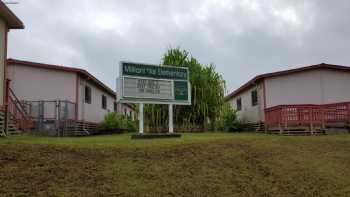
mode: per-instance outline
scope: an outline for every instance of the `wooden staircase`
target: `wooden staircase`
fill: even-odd
[[[0,111],[0,129],[2,132],[3,130],[5,134],[6,133],[6,135],[11,135],[20,134],[21,132],[17,126],[17,122],[16,119],[10,117],[8,121],[7,129],[7,133],[6,131],[5,133],[5,113],[2,111]]]
[[[286,128],[274,127],[269,127],[265,132],[265,133],[269,134],[273,134],[290,135],[307,136],[318,135],[322,135],[326,134],[326,130],[320,127],[317,127],[311,128],[307,126],[290,126]]]
[[[5,123],[6,122],[5,119],[6,118],[5,113],[4,111],[0,111],[0,136],[5,136],[18,134],[22,133],[22,132],[21,128],[18,127],[18,123],[17,120],[11,117],[9,117],[7,125],[7,129]]]
[[[5,116],[3,111],[0,111],[0,136],[6,136],[7,134],[5,131]]]
[[[0,136],[6,136],[21,133],[25,131],[29,131],[33,126],[33,122],[30,117],[26,112],[24,108],[19,100],[9,86],[10,80],[7,80],[6,85],[6,91],[5,104],[2,106],[0,106]]]
[[[264,122],[259,122],[255,123],[246,123],[242,125],[243,129],[247,131],[251,131],[262,132],[266,129],[265,128]]]
[[[91,132],[95,131],[97,127],[97,124],[95,123],[84,121],[83,121],[68,120],[63,123],[63,136],[86,136],[91,135]]]

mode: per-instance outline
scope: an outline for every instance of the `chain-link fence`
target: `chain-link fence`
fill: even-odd
[[[54,136],[62,136],[63,122],[69,120],[74,120],[76,113],[75,103],[71,102],[67,100],[56,100],[52,101],[23,101],[23,104],[27,112],[31,117],[34,122],[35,126],[34,133],[47,135]]]

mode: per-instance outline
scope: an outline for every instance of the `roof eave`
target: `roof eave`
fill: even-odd
[[[23,23],[2,1],[0,1],[0,11],[1,15],[4,19],[5,20],[7,25],[9,29],[24,29],[25,27]]]

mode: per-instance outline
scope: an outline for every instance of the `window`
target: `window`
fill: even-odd
[[[107,109],[107,97],[104,95],[102,95],[102,109]]]
[[[252,106],[256,106],[258,103],[258,97],[257,90],[253,90],[251,93],[251,96]]]
[[[91,88],[89,86],[85,86],[85,103],[91,104]]]
[[[114,102],[114,112],[117,112],[118,110],[118,103],[116,102]]]
[[[124,108],[124,115],[126,118],[127,114],[127,110],[128,109]]]
[[[237,110],[240,111],[242,109],[242,105],[241,98],[238,98],[236,101]]]

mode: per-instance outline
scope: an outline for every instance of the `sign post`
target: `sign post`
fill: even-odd
[[[144,112],[143,107],[144,109],[144,105],[145,104],[141,103],[139,105],[139,133],[142,134],[143,134],[144,130]]]
[[[189,78],[189,72],[188,68],[184,67],[167,66],[163,65],[164,66],[128,62],[120,62],[120,74],[117,82],[118,102],[125,103],[132,103],[139,104],[139,134],[141,135],[145,134],[143,130],[144,126],[143,121],[144,117],[143,110],[144,104],[165,104],[169,105],[169,134],[174,134],[173,129],[173,105],[191,105],[191,92]]]
[[[173,133],[173,104],[169,104],[169,133]]]

